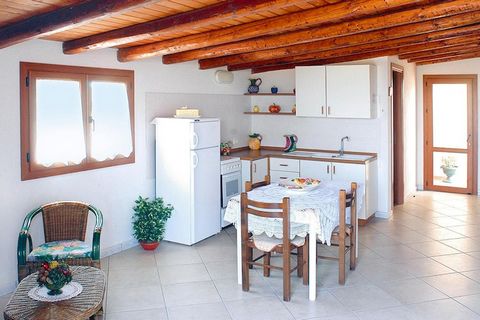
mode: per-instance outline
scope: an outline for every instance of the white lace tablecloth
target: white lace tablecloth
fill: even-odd
[[[291,228],[290,235],[292,239],[296,236],[305,236],[310,230],[315,231],[320,241],[329,245],[332,232],[339,223],[339,203],[338,198],[340,189],[350,190],[350,182],[340,181],[329,181],[325,182],[321,182],[318,188],[308,192],[302,191],[290,190],[275,183],[252,190],[248,194],[249,199],[262,202],[280,203],[284,197],[290,197],[290,216]],[[264,233],[271,237],[283,238],[281,219],[265,218],[249,215],[249,231],[256,235]],[[224,220],[233,223],[237,229],[240,224],[240,194],[230,199],[225,212]],[[364,191],[363,185],[358,184],[357,193],[357,213],[363,205]]]

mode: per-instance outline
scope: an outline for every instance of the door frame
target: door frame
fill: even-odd
[[[405,197],[405,187],[404,183],[405,177],[405,156],[404,139],[405,141],[404,132],[405,128],[404,119],[403,97],[404,89],[404,67],[395,63],[391,63],[391,75],[392,83],[391,81],[392,89],[391,93],[392,99],[392,196],[393,194],[392,201],[394,206],[403,204]],[[394,77],[395,72],[400,73],[402,76],[401,88],[396,92]],[[397,97],[399,98],[398,103],[394,103]],[[397,170],[397,179],[395,179],[395,173]]]
[[[477,195],[477,181],[478,149],[477,145],[478,141],[478,99],[477,74],[454,74],[450,75],[446,74],[441,74],[439,75],[423,75],[423,124],[424,128],[423,137],[423,153],[424,157],[423,164],[424,190],[472,194]],[[456,80],[467,79],[472,81],[472,146],[472,166],[471,171],[472,175],[471,184],[472,182],[471,193],[467,191],[462,192],[460,188],[444,186],[434,186],[430,179],[429,171],[427,166],[433,161],[427,147],[426,138],[432,124],[430,123],[428,115],[428,108],[431,104],[430,100],[430,96],[427,91],[427,81],[437,79],[443,80],[448,79]]]

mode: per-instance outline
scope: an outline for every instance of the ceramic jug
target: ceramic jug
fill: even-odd
[[[284,135],[285,139],[286,139],[285,146],[283,150],[285,152],[292,152],[296,150],[296,144],[298,140],[298,137],[294,134],[287,134],[289,135]]]
[[[248,144],[250,149],[253,150],[259,150],[261,146],[262,135],[261,137],[261,135],[257,133],[252,133],[254,134],[249,135],[249,142]]]
[[[249,78],[250,84],[250,85],[248,88],[248,92],[254,94],[259,92],[259,86],[260,86],[262,82],[261,78],[251,78],[250,80]]]

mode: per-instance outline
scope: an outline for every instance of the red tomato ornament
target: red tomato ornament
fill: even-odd
[[[281,109],[282,108],[278,105],[274,103],[273,104],[269,106],[268,110],[270,111],[268,112],[275,113],[279,113]]]

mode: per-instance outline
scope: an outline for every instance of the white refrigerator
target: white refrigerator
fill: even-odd
[[[166,203],[172,204],[174,211],[166,226],[165,240],[188,245],[194,244],[221,231],[219,216],[220,212],[220,120],[211,118],[188,119],[184,118],[155,118],[152,123],[156,125],[156,196],[163,198]]]

